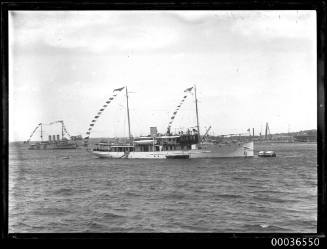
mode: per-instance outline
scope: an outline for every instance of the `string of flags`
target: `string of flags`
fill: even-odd
[[[101,115],[102,113],[106,108],[114,99],[117,95],[119,93],[115,93],[118,91],[118,92],[122,91],[125,87],[121,87],[121,88],[114,89],[113,92],[114,93],[105,103],[99,110],[89,125],[89,127],[86,133],[86,137],[84,139],[84,146],[87,146],[90,135],[93,128],[96,122]]]
[[[184,102],[188,95],[188,93],[190,93],[192,91],[193,87],[189,87],[191,88],[188,88],[184,90],[185,94],[177,107],[173,113],[173,115],[171,117],[170,121],[168,125],[167,131],[168,135],[170,133],[170,129],[172,124],[174,120],[176,115]]]
[[[68,132],[63,122],[62,121],[63,130],[70,138],[71,136]]]
[[[30,136],[28,140],[25,141],[28,142],[29,142],[38,128],[43,124],[39,123],[35,128]]]

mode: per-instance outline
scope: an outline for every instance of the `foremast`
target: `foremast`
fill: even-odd
[[[198,102],[197,98],[196,85],[192,86],[194,87],[195,103],[196,109],[196,115],[197,127],[198,141],[198,145],[201,142],[200,135],[199,118],[198,115]]]
[[[130,127],[130,121],[129,106],[128,95],[128,91],[127,86],[125,86],[126,94],[126,103],[127,109],[126,107],[127,111],[128,125],[128,129],[129,139],[131,143],[132,141],[132,139]]]

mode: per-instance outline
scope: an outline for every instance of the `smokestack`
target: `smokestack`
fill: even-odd
[[[49,135],[48,138],[49,138],[49,142],[51,142],[51,135]]]
[[[157,127],[150,127],[150,135],[153,137],[157,136]]]
[[[253,129],[253,138],[254,136],[254,127]]]
[[[60,135],[57,135],[57,141],[60,141]]]
[[[56,138],[54,134],[53,137],[53,141],[56,141]]]

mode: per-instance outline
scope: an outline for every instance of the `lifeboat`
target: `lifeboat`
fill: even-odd
[[[258,154],[259,157],[276,157],[276,153],[273,151],[260,151]]]

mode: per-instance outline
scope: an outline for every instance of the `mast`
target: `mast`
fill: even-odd
[[[61,122],[61,124],[62,128],[61,126],[62,130],[62,141],[64,137],[64,125],[62,120]]]
[[[126,96],[127,110],[128,124],[129,139],[131,140],[130,124],[130,120],[129,109],[128,94],[127,86],[125,87],[126,91]]]
[[[201,142],[200,137],[200,129],[199,125],[198,110],[197,98],[196,91],[196,85],[194,85],[195,98],[196,112],[197,125],[198,135],[198,143],[199,143]]]
[[[41,133],[41,141],[43,141],[43,134],[42,127],[42,123],[40,123]]]

